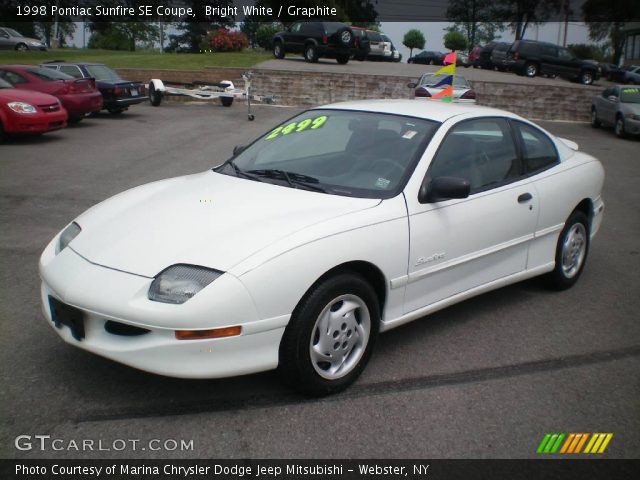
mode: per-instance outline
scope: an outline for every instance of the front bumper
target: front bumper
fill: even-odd
[[[625,133],[631,134],[634,135],[640,135],[640,120],[633,119],[632,117],[628,116],[626,116],[624,120],[625,120]]]
[[[67,113],[62,109],[57,112],[53,112],[44,114],[39,113],[34,115],[16,114],[11,115],[12,121],[7,123],[4,128],[8,133],[17,134],[43,133],[63,128],[67,125]]]
[[[291,315],[259,320],[251,299],[239,280],[228,274],[223,275],[207,288],[222,280],[215,290],[217,301],[228,303],[218,307],[207,298],[206,289],[183,305],[172,305],[153,302],[145,298],[152,279],[92,264],[68,247],[56,256],[54,252],[56,238],[43,253],[40,264],[42,309],[48,323],[66,342],[79,348],[145,371],[179,378],[216,378],[248,374],[277,368],[279,343]],[[85,336],[81,341],[74,338],[70,328],[64,325],[56,327],[53,322],[49,296],[82,311]],[[175,339],[175,330],[198,330],[223,327],[241,324],[243,332],[238,336],[215,339],[179,340]],[[137,336],[125,336],[108,332],[105,327],[108,321],[148,329],[147,333]]]

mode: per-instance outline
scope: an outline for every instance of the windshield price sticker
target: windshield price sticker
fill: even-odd
[[[313,118],[306,119],[298,122],[293,122],[283,126],[278,127],[269,133],[265,138],[265,140],[271,140],[276,138],[294,133],[299,133],[308,130],[314,130],[322,127],[327,121],[328,117],[324,115]]]
[[[638,88],[624,88],[622,91],[623,93],[628,94],[635,94],[640,93],[640,89]]]

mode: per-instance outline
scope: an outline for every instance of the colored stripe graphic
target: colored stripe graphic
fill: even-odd
[[[581,453],[590,454],[600,454],[604,453],[613,436],[613,433],[571,433],[567,434],[563,433],[550,432],[545,434],[536,451],[539,454],[553,454],[557,453],[564,454],[577,454]]]

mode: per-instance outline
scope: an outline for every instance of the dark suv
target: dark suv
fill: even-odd
[[[313,63],[317,62],[320,57],[335,58],[339,64],[346,64],[352,55],[358,54],[355,42],[355,36],[351,28],[341,22],[298,22],[293,24],[285,31],[277,33],[273,38],[273,54],[276,58],[283,59],[286,53],[302,53],[306,61]]]
[[[507,55],[506,65],[518,74],[534,77],[539,74],[556,75],[563,78],[576,79],[582,84],[589,85],[599,78],[598,66],[592,62],[576,58],[568,49],[551,43],[527,40],[514,41]]]

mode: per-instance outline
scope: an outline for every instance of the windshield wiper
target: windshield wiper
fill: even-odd
[[[221,165],[218,169],[223,169],[226,165],[230,165],[233,169],[237,177],[241,177],[256,181],[263,182],[263,181],[260,177],[244,171],[231,159]]]
[[[307,189],[325,193],[328,191],[318,185],[319,181],[317,178],[299,173],[285,171],[277,169],[257,169],[248,171],[248,173],[271,178],[282,178],[293,188],[303,187]]]

